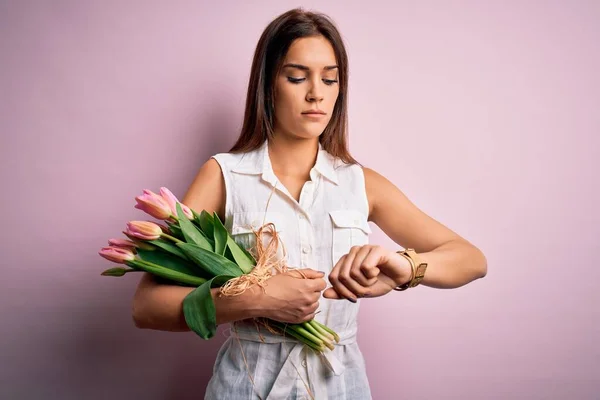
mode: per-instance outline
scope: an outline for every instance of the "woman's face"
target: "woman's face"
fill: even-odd
[[[297,138],[316,138],[322,133],[331,118],[339,91],[337,62],[333,48],[328,40],[321,36],[298,39],[292,43],[286,55],[280,74],[276,79],[275,90],[275,134],[290,135]]]

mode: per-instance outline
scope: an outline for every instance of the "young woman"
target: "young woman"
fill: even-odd
[[[486,260],[481,251],[452,231],[419,210],[388,180],[373,170],[358,164],[347,151],[347,116],[348,60],[340,34],[327,16],[295,9],[279,16],[266,28],[259,41],[253,61],[242,132],[230,152],[213,155],[201,168],[182,202],[195,210],[216,211],[238,243],[250,249],[257,243],[252,229],[272,221],[285,248],[288,266],[303,270],[306,279],[289,273],[278,274],[269,279],[266,291],[253,286],[240,296],[220,297],[217,289],[213,289],[218,324],[232,323],[232,333],[220,350],[206,394],[207,399],[371,399],[364,360],[356,342],[356,320],[361,298],[374,298],[421,285],[439,288],[456,288],[486,275]],[[147,273],[141,280],[133,302],[133,317],[139,328],[175,331],[189,331],[182,310],[182,301],[193,289],[159,284]],[[251,322],[255,316],[293,323],[316,319],[334,329],[342,340],[328,356],[322,357],[288,338],[261,331]],[[370,220],[407,251],[369,245]]]

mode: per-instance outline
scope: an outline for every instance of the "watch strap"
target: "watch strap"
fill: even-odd
[[[420,258],[414,249],[408,248],[402,251],[398,251],[397,253],[403,256],[410,262],[411,268],[411,276],[409,280],[403,284],[393,289],[397,291],[402,291],[411,288],[415,287],[420,284],[424,277],[427,267],[427,263],[421,261]]]

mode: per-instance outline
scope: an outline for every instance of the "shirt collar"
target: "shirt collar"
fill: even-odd
[[[268,151],[268,140],[265,140],[261,146],[255,150],[249,152],[244,155],[239,163],[232,170],[232,172],[247,174],[261,174],[264,179],[274,185],[277,180],[276,176],[273,171]],[[323,148],[319,141],[317,159],[313,168],[323,176],[337,185],[339,184],[337,173],[335,170],[336,159]]]

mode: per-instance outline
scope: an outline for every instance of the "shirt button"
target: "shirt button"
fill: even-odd
[[[307,247],[303,247],[302,250],[302,252],[306,254],[310,252],[310,248]]]
[[[304,358],[301,362],[301,365],[306,368],[307,366],[306,360]]]

